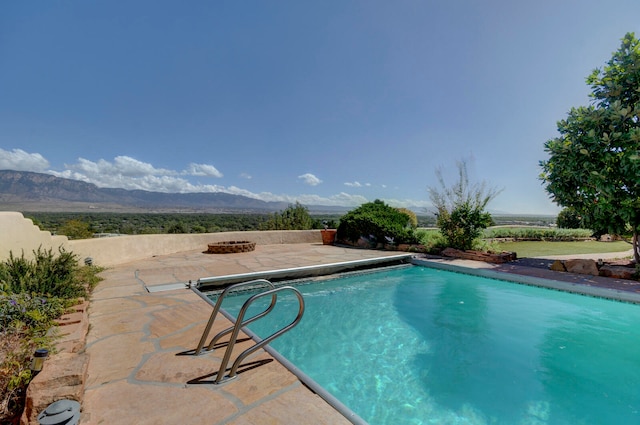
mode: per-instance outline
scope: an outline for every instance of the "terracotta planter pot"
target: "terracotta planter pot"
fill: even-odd
[[[335,241],[337,230],[335,229],[326,229],[321,231],[323,244],[326,245],[333,245]]]

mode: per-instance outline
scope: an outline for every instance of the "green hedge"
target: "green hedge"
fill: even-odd
[[[590,229],[570,229],[554,228],[500,227],[485,229],[483,237],[487,239],[510,238],[516,240],[530,240],[553,241],[563,241],[582,240],[592,237],[593,233]]]

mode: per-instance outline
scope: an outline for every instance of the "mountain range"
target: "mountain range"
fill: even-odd
[[[109,212],[207,212],[212,213],[271,212],[283,210],[289,205],[284,202],[268,202],[244,196],[225,193],[168,193],[112,188],[101,188],[91,183],[58,177],[48,174],[22,171],[0,170],[0,211],[47,211],[70,212],[100,211]],[[332,207],[317,207],[313,211],[331,212]],[[337,212],[345,209],[341,208],[333,210]]]

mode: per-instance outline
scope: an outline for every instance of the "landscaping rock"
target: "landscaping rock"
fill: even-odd
[[[442,253],[444,256],[479,261],[499,264],[517,260],[516,252],[491,253],[479,251],[464,251],[451,248],[446,248]]]
[[[567,272],[579,274],[586,274],[595,276],[599,276],[599,271],[597,265],[595,261],[591,259],[571,259],[564,262],[565,267]]]
[[[25,407],[20,421],[20,425],[27,425],[38,424],[37,416],[51,404],[59,400],[67,399],[82,402],[87,373],[88,357],[83,351],[85,345],[89,322],[87,312],[88,302],[83,300],[80,304],[73,307],[72,311],[64,315],[55,322],[59,325],[51,330],[57,335],[56,344],[57,354],[52,355],[45,360],[43,369],[33,379],[27,388]]]
[[[567,270],[564,264],[561,260],[555,260],[551,265],[549,268],[553,271],[566,272]]]
[[[636,270],[633,268],[621,266],[609,265],[605,265],[600,268],[600,275],[606,277],[621,279],[633,280]]]
[[[20,424],[38,424],[37,416],[53,402],[64,399],[81,401],[83,395],[87,369],[87,364],[86,354],[70,353],[60,353],[50,357],[45,361],[43,369],[31,382],[28,387],[25,407]]]

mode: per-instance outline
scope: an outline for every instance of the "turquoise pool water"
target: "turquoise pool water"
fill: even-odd
[[[273,347],[370,424],[563,425],[640,424],[640,306],[577,295],[422,267],[410,267],[298,286],[305,298],[306,311],[302,321],[296,328],[271,343]],[[266,337],[278,326],[291,321],[297,310],[295,298],[280,297],[275,312],[248,327],[258,335]],[[235,315],[247,296],[239,295],[227,298],[222,307]]]

